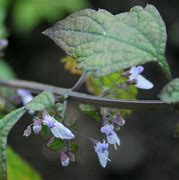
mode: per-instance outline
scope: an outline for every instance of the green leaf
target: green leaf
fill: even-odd
[[[49,108],[53,106],[54,106],[55,102],[55,98],[53,94],[49,92],[43,92],[41,93],[34,98],[33,99],[33,100],[26,105],[25,108],[28,110],[41,111],[45,109],[45,108]]]
[[[74,58],[77,59],[78,67],[90,72],[97,76],[102,76],[110,74],[120,70],[128,68],[132,66],[152,61],[158,62],[168,76],[170,78],[170,70],[167,62],[165,58],[166,39],[167,38],[165,25],[159,13],[155,7],[151,5],[148,5],[144,8],[137,6],[133,7],[129,12],[113,15],[107,11],[100,9],[96,11],[92,9],[84,9],[69,16],[63,20],[58,22],[52,27],[44,31],[43,33],[48,36],[68,54]]]
[[[55,110],[58,112],[62,112],[64,108],[64,104],[62,103],[59,103],[55,104]]]
[[[175,79],[166,85],[159,95],[160,99],[165,102],[171,104],[178,103],[179,101],[179,78]]]
[[[13,150],[11,147],[7,146],[7,158],[8,176],[8,180],[41,180],[41,178],[39,174],[26,162],[15,152]]]
[[[51,136],[51,131],[48,126],[42,126],[42,129],[40,133],[45,139],[49,139]]]
[[[79,149],[78,144],[74,143],[70,143],[70,150],[73,152],[77,152],[78,150]]]
[[[55,151],[59,151],[63,148],[65,143],[64,142],[63,140],[55,138],[48,146],[49,149]]]
[[[95,106],[86,104],[80,104],[79,107],[82,111],[87,112],[96,111],[97,109]]]
[[[22,108],[17,109],[8,114],[2,119],[0,121],[0,180],[5,180],[7,179],[7,175],[6,158],[6,151],[7,137],[9,132],[14,125],[21,117],[25,112],[25,110],[22,106]]]
[[[99,112],[99,109],[92,105],[84,104],[80,104],[79,106],[80,110],[81,110],[89,116],[99,122],[101,120],[101,116]]]
[[[15,108],[14,107],[13,103],[10,100],[9,102],[9,98],[15,95],[15,90],[6,87],[0,86],[0,105],[1,103],[0,111],[6,110],[10,111]],[[8,64],[1,58],[0,59],[0,79],[6,79],[4,80],[13,79],[15,78],[15,74],[14,73]]]
[[[138,93],[138,89],[135,86],[126,84],[127,80],[127,78],[120,75],[124,72],[123,71],[119,71],[121,72],[118,72],[105,76],[99,78],[99,77],[90,76],[87,80],[87,83],[86,83],[88,91],[93,94],[98,96],[102,95],[111,99],[116,99],[135,100],[136,98]],[[118,112],[124,117],[130,115],[132,111],[130,110],[123,110],[115,109],[116,113]]]
[[[0,79],[13,79],[15,76],[14,72],[12,70],[8,64],[2,59],[0,59]]]
[[[45,21],[52,22],[58,18],[59,18],[63,17],[66,12],[72,12],[78,10],[87,6],[87,1],[85,0],[67,0],[63,1],[55,0],[49,2],[49,0],[18,0],[13,4],[12,9],[13,16],[12,14],[13,21],[12,19],[12,21],[18,31],[23,32],[28,32],[30,31],[39,24],[45,20]]]

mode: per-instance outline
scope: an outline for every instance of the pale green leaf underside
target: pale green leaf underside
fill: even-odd
[[[49,108],[53,106],[54,106],[55,102],[55,99],[53,94],[49,92],[43,92],[41,93],[34,98],[33,99],[33,100],[26,105],[25,108],[28,110],[41,111],[45,109],[45,108]]]
[[[7,137],[9,132],[14,125],[21,117],[25,112],[25,110],[23,107],[13,111],[5,116],[4,118],[0,120],[0,180],[5,180],[7,179],[7,175],[6,158],[6,151]]]
[[[156,61],[160,64],[167,75],[170,76],[170,70],[165,58],[165,54],[166,40],[167,38],[165,25],[160,15],[155,7],[151,5],[148,5],[144,8],[137,6],[133,7],[129,12],[113,15],[107,11],[100,9],[97,11],[90,9],[84,9],[69,16],[63,20],[58,22],[51,28],[48,29],[43,33],[47,35],[68,54],[76,59],[77,59],[78,67],[91,72],[97,76],[103,76],[136,65],[145,63],[151,61]]]
[[[159,96],[161,100],[165,102],[170,104],[179,103],[179,78],[178,78],[176,79],[175,79],[165,86],[163,90],[161,92]]]

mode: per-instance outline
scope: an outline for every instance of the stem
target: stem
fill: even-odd
[[[85,81],[87,77],[87,73],[85,71],[76,83],[71,89],[73,91],[77,91],[79,88],[80,90],[80,88],[83,84]]]
[[[64,102],[64,106],[63,110],[61,114],[62,119],[64,120],[65,116],[65,113],[67,109],[67,103],[68,103],[66,99]]]
[[[32,90],[30,91],[34,92],[48,91],[53,93],[56,95],[68,95],[69,99],[75,101],[79,103],[89,104],[101,107],[106,107],[122,109],[141,110],[145,111],[148,110],[172,111],[179,109],[179,105],[167,104],[159,100],[134,100],[136,101],[130,100],[122,100],[110,99],[102,97],[99,97],[82,93],[75,92],[70,89],[61,88],[53,86],[34,82],[18,80],[0,80],[0,85],[13,88],[18,88]]]

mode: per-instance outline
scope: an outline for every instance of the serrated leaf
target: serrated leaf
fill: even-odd
[[[166,39],[167,38],[165,25],[159,13],[155,7],[151,5],[148,5],[144,8],[137,6],[133,7],[129,12],[113,15],[107,11],[100,9],[96,11],[92,9],[84,9],[69,16],[63,20],[58,22],[52,27],[43,32],[48,36],[68,54],[76,59],[77,59],[78,67],[90,72],[97,76],[102,76],[110,74],[120,70],[128,68],[132,66],[152,61],[155,61],[159,63],[167,75],[170,76],[170,70],[167,62],[165,58]]]
[[[166,85],[163,89],[159,95],[160,99],[165,102],[170,104],[179,103],[179,78],[175,79]]]
[[[34,98],[33,99],[33,100],[26,105],[25,108],[28,110],[41,111],[45,109],[45,108],[49,108],[53,106],[54,106],[55,102],[55,98],[53,94],[49,92],[43,92],[41,93]]]
[[[7,137],[9,132],[14,125],[22,116],[25,112],[25,110],[23,107],[13,111],[5,116],[4,118],[0,120],[0,180],[5,180],[7,179],[7,175],[6,158],[6,151]]]
[[[8,180],[41,180],[41,178],[39,174],[26,162],[15,152],[14,151],[11,147],[7,146],[7,158],[8,176]]]

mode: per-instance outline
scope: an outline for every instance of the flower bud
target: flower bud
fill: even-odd
[[[31,125],[27,126],[27,127],[24,132],[23,135],[24,136],[28,137],[29,136],[30,136],[32,131],[31,130]]]
[[[66,167],[67,166],[68,166],[70,161],[70,157],[63,151],[61,151],[60,154],[60,158],[62,166]]]

